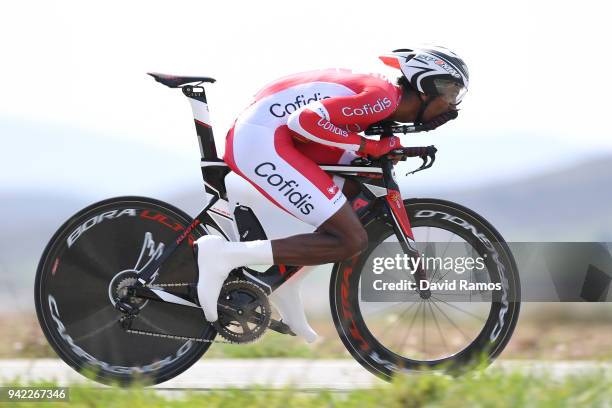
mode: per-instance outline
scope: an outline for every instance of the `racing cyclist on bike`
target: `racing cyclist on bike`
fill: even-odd
[[[341,177],[330,177],[317,164],[347,164],[359,156],[379,157],[401,146],[396,136],[370,140],[358,134],[372,124],[384,120],[422,124],[432,130],[445,122],[444,114],[454,110],[467,90],[469,78],[466,65],[456,54],[443,47],[428,47],[415,49],[400,49],[379,58],[386,64],[401,70],[402,74],[395,85],[378,74],[361,74],[346,70],[335,69],[306,72],[282,78],[264,87],[256,96],[252,104],[239,115],[226,138],[225,161],[233,171],[247,180],[266,198],[285,211],[316,228],[313,233],[296,235],[281,239],[244,242],[228,242],[219,236],[208,235],[196,240],[199,268],[198,297],[207,321],[217,321],[217,301],[222,286],[230,271],[238,266],[283,264],[288,265],[318,265],[347,259],[364,250],[368,242],[367,234],[345,196],[351,194],[351,186]],[[297,334],[309,341],[316,339],[316,334],[307,323],[302,308],[295,312],[279,306],[299,302],[299,291],[291,289],[291,279],[275,292],[277,305],[284,322]]]

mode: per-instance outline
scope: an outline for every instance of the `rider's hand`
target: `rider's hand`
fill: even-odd
[[[394,149],[401,148],[400,138],[396,136],[391,136],[389,137],[381,137],[381,140],[377,141],[364,138],[362,145],[358,152],[364,155],[371,156],[377,158],[386,154]]]

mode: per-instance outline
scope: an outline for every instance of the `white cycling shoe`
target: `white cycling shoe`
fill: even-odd
[[[295,334],[305,339],[307,343],[312,343],[318,338],[317,334],[308,323],[305,313],[300,291],[300,285],[302,280],[308,272],[314,268],[313,266],[302,267],[302,268],[286,282],[284,283],[270,295],[270,300],[276,308],[280,315],[283,322],[288,325]]]
[[[207,321],[212,322],[218,320],[217,302],[223,284],[231,270],[239,266],[250,265],[273,265],[272,251],[270,241],[264,240],[245,242],[229,242],[221,237],[213,235],[207,235],[198,239],[195,243],[197,247],[197,259],[199,274],[197,288],[198,298]]]
[[[222,257],[216,255],[222,250],[223,245],[226,241],[221,237],[212,235],[208,235],[200,238],[196,241],[197,249],[197,259],[199,274],[197,287],[198,299],[207,321],[212,322],[218,320],[217,306],[218,298],[223,284],[232,268]]]

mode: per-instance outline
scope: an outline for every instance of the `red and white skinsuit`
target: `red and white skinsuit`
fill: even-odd
[[[366,143],[362,151],[368,153],[375,152],[381,148],[377,141],[366,141],[357,132],[363,131],[371,124],[386,118],[395,111],[400,101],[401,89],[382,76],[374,74],[359,74],[345,69],[330,69],[301,73],[282,78],[268,85],[257,94],[252,104],[239,115],[226,140],[225,160],[232,170],[252,183],[264,196],[283,209],[306,223],[318,227],[335,213],[347,200],[342,192],[343,179],[339,177],[332,178],[319,168],[318,164],[347,164],[354,159],[362,143]],[[382,147],[385,152],[392,147]]]

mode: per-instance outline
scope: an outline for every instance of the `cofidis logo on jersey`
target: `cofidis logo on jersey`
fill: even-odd
[[[390,108],[392,105],[392,101],[387,97],[382,98],[378,98],[374,104],[365,104],[361,107],[356,108],[350,107],[342,107],[341,111],[343,115],[348,117],[355,116],[361,116],[381,112],[386,109]]]
[[[284,192],[283,196],[286,197],[289,202],[300,210],[305,215],[309,215],[314,208],[314,205],[309,201],[312,197],[311,195],[297,191],[299,184],[294,180],[285,180],[283,176],[274,172],[276,170],[276,166],[270,162],[264,162],[255,167],[255,174],[260,177],[265,179],[267,183],[272,186],[277,187],[279,192]]]
[[[348,137],[348,131],[340,128],[323,118],[321,118],[317,123],[318,126],[325,130],[333,133],[340,136],[344,137]]]
[[[318,101],[324,99],[331,98],[328,96],[322,96],[317,92],[307,99],[304,95],[298,95],[293,102],[285,103],[287,104],[279,103],[275,103],[270,106],[269,110],[272,115],[276,117],[281,118],[286,116],[294,112],[301,107],[306,105],[311,102]]]

